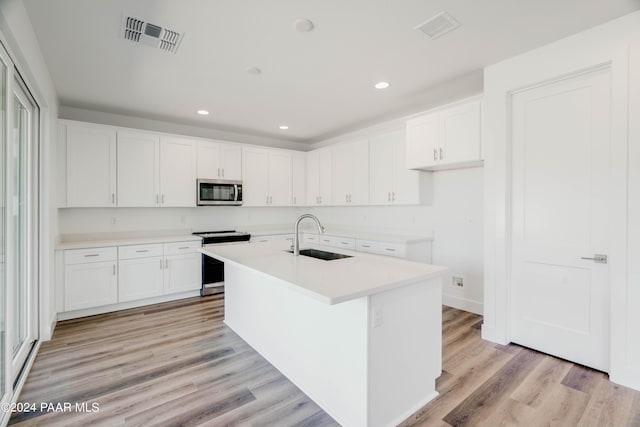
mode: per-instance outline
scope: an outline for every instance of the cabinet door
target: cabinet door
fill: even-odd
[[[333,202],[333,149],[320,149],[319,152],[318,162],[319,178],[319,183],[318,187],[319,191],[319,205],[331,205]]]
[[[477,101],[442,111],[440,114],[442,138],[441,146],[442,152],[441,164],[457,163],[480,160],[480,102]]]
[[[221,175],[221,153],[220,144],[214,142],[202,141],[197,143],[197,178],[202,179],[220,179]]]
[[[163,274],[164,262],[163,257],[151,257],[147,258],[127,259],[119,261],[119,282],[118,286],[119,290],[118,302],[123,302],[159,296],[163,294]]]
[[[432,113],[406,121],[406,151],[403,155],[406,159],[406,168],[420,168],[433,166],[439,161],[440,155],[440,131],[438,113]]]
[[[268,203],[269,153],[267,149],[247,148],[242,149],[243,206],[266,206]]]
[[[320,178],[319,163],[319,153],[317,149],[306,153],[306,162],[307,166],[306,181],[306,199],[308,205],[319,205],[319,182]]]
[[[370,180],[370,204],[390,204],[393,185],[394,173],[394,161],[396,146],[393,139],[397,139],[396,133],[392,133],[374,137],[369,140],[370,158],[370,168],[369,172]]]
[[[221,178],[231,180],[242,180],[242,162],[241,147],[233,144],[221,144]]]
[[[196,145],[194,141],[188,139],[171,137],[162,137],[160,143],[160,198],[161,206],[166,207],[192,207],[196,206]]]
[[[299,205],[305,205],[306,203],[306,153],[302,152],[294,152],[292,155],[292,205],[298,206]]]
[[[157,206],[159,201],[159,137],[154,135],[141,133],[123,132],[118,131],[117,136],[117,159],[118,193],[117,198],[119,207],[150,207]]]
[[[406,151],[405,134],[404,130],[392,133],[388,136],[392,139],[393,155],[393,186],[391,198],[392,204],[416,204],[420,203],[420,173],[429,173],[407,169],[405,158]]]
[[[333,147],[333,205],[345,205],[349,204],[349,196],[353,189],[354,165],[354,157],[352,144],[343,144]]]
[[[202,255],[199,253],[188,253],[184,254],[167,256],[165,259],[164,280],[164,294],[170,294],[174,293],[200,289],[202,285],[202,269],[201,265]]]
[[[269,153],[269,176],[268,180],[269,188],[269,205],[287,206],[292,204],[292,156],[290,152],[284,151],[274,151]]]
[[[109,262],[102,262],[65,265],[64,294],[64,310],[69,311],[118,303],[118,292],[117,270],[115,261]]]
[[[85,126],[67,125],[67,153],[66,157],[67,173],[67,207],[111,207],[116,206],[116,131],[108,128]]]
[[[349,205],[367,205],[369,201],[369,144],[368,140],[361,140],[352,144],[352,187],[349,196]]]

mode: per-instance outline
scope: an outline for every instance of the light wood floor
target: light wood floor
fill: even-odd
[[[67,402],[74,406],[71,411],[15,413],[9,424],[17,425],[70,426],[103,425],[107,426],[196,425],[221,426],[249,425],[264,426],[333,426],[338,424],[223,324],[223,299],[219,296],[185,300],[58,323],[52,342],[43,343],[20,398],[20,402],[63,404]],[[481,316],[445,307],[443,311],[443,374],[436,385],[441,395],[404,422],[401,426],[640,426],[640,393],[613,384],[601,373],[518,346],[501,346],[480,340]],[[99,404],[99,412],[75,412],[75,403]]]

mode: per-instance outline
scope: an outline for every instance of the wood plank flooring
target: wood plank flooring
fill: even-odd
[[[221,295],[184,300],[58,323],[52,342],[43,343],[20,398],[20,402],[53,404],[41,411],[17,413],[10,420],[10,425],[75,426],[99,425],[110,426],[314,426],[336,426],[336,422],[222,323],[224,307]],[[480,340],[481,316],[443,307],[443,373],[436,383],[440,396],[412,415],[401,426],[640,426],[640,393],[609,382],[605,374],[515,345],[503,346]],[[98,404],[99,411],[91,412],[93,403]],[[64,409],[65,402],[71,403],[71,408]],[[87,405],[76,409],[75,403]]]

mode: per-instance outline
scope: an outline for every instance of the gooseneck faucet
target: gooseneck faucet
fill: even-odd
[[[320,234],[324,233],[324,227],[320,223],[317,217],[311,214],[303,214],[297,218],[294,228],[294,236],[293,253],[294,257],[299,255],[299,225],[302,220],[306,218],[309,218],[315,221],[318,228]]]

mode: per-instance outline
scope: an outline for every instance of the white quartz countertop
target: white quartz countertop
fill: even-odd
[[[292,289],[306,294],[327,304],[335,304],[393,289],[450,273],[448,268],[439,266],[408,261],[401,259],[332,248],[330,251],[353,256],[352,257],[328,261],[302,256],[296,257],[285,251],[289,249],[290,243],[283,241],[275,241],[245,245],[228,245],[214,246],[200,249],[201,253],[229,263],[234,263],[284,281]],[[302,248],[316,248],[307,245]],[[328,249],[320,246],[320,250]]]
[[[395,243],[412,243],[433,240],[433,234],[413,234],[395,233],[388,230],[379,231],[371,230],[351,230],[330,226],[325,226],[325,235],[332,236],[346,237],[355,239]],[[293,226],[267,227],[260,228],[241,227],[237,229],[248,232],[253,236],[258,237],[272,235],[289,234],[293,234]],[[318,234],[317,229],[304,224],[304,227],[299,230],[306,233]]]
[[[59,242],[56,246],[56,249],[61,250],[71,249],[90,248],[117,246],[145,244],[164,243],[195,241],[202,241],[201,237],[188,234],[179,234],[175,235],[160,235],[146,236],[126,237],[122,236],[116,237],[105,237],[83,240],[71,240]]]

